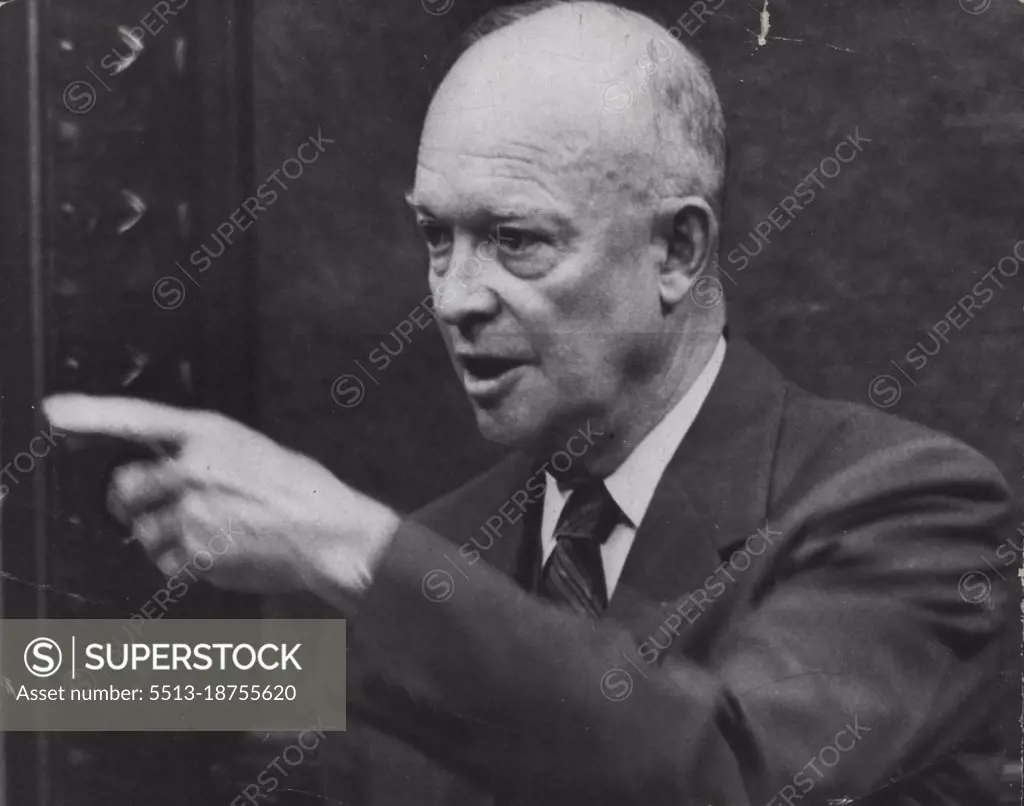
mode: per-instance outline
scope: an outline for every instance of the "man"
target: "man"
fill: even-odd
[[[990,463],[954,440],[856,405],[822,401],[786,382],[751,347],[724,338],[725,309],[693,293],[698,279],[715,274],[725,166],[724,126],[716,92],[702,62],[649,19],[609,5],[534,3],[486,19],[435,95],[424,126],[411,202],[427,244],[437,318],[483,435],[516,450],[502,463],[409,521],[339,481],[317,464],[215,414],[180,411],[138,401],[61,396],[46,400],[46,412],[57,427],[172,444],[173,457],[119,469],[109,501],[162,570],[170,575],[230,519],[237,546],[207,572],[213,584],[261,593],[312,590],[350,619],[353,642],[350,689],[354,736],[371,741],[370,723],[427,761],[391,773],[414,788],[375,802],[562,804],[984,803],[983,791],[959,766],[955,751],[985,721],[994,680],[995,638],[1007,618],[1008,592],[995,589],[985,606],[964,602],[957,585],[998,544],[997,529],[1007,513],[1007,487]],[[606,87],[629,86],[630,107],[609,109]]]

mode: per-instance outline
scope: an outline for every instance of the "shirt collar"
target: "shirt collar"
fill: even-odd
[[[717,376],[724,360],[726,341],[721,335],[712,355],[697,378],[679,401],[639,443],[618,468],[605,479],[605,484],[612,497],[634,528],[638,527],[653,497],[658,483],[693,423]],[[555,479],[546,472],[547,491],[559,488]],[[566,491],[559,490],[563,499]]]

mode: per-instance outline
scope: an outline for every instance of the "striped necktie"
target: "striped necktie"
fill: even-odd
[[[619,516],[618,508],[604,484],[598,480],[580,485],[574,486],[560,516],[554,533],[556,546],[544,566],[538,593],[551,600],[566,605],[579,614],[598,619],[609,604],[600,545],[608,538]]]

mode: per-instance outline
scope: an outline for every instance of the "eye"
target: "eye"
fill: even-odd
[[[433,221],[422,221],[418,224],[430,251],[434,253],[442,252],[446,250],[451,246],[452,240],[452,234],[450,228]]]
[[[499,226],[491,233],[491,239],[501,251],[507,254],[514,255],[525,253],[541,243],[542,239],[539,235],[530,231],[514,227],[504,226]]]

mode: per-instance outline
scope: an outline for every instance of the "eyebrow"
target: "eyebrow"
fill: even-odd
[[[550,219],[559,226],[565,226],[570,224],[570,218],[564,213],[555,209],[533,205],[520,207],[487,207],[478,209],[472,217],[471,223],[480,223],[498,221],[509,221],[534,216]],[[414,191],[410,189],[403,194],[406,202],[414,211],[430,215],[434,215],[428,206],[416,198]]]

